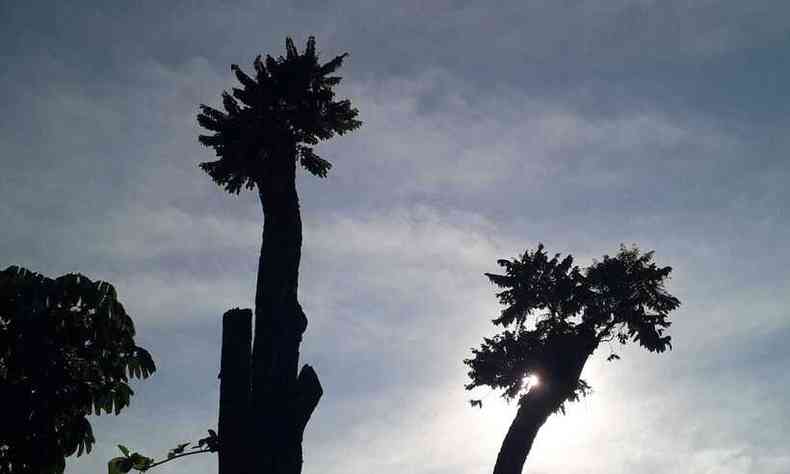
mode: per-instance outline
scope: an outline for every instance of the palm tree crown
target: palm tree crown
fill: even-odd
[[[315,154],[313,147],[321,141],[357,129],[362,123],[356,118],[358,113],[349,100],[336,100],[333,88],[341,81],[340,77],[330,75],[339,68],[347,54],[341,55],[324,64],[319,64],[314,37],[309,37],[304,52],[300,54],[290,38],[286,38],[286,56],[273,57],[268,54],[264,61],[260,55],[254,61],[255,77],[249,76],[236,65],[230,67],[243,87],[222,94],[224,112],[202,104],[198,119],[199,125],[213,133],[199,136],[200,143],[215,150],[218,160],[201,163],[200,167],[228,192],[237,194],[243,188],[251,189],[264,180],[279,160],[297,160],[310,174],[325,177],[332,164]]]

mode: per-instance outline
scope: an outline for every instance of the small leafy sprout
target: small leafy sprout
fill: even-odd
[[[217,434],[214,430],[208,429],[208,436],[199,440],[195,445],[190,448],[193,451],[185,452],[192,442],[179,443],[176,447],[169,450],[165,459],[157,461],[155,459],[146,457],[136,452],[130,454],[130,449],[123,445],[117,445],[124,457],[113,458],[108,464],[108,474],[125,474],[129,472],[133,469],[143,472],[147,471],[152,468],[181,457],[197,454],[216,452],[219,450],[219,438]]]

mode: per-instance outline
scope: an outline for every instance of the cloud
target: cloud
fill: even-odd
[[[194,2],[187,8],[151,4],[121,9],[78,5],[63,9],[33,4],[8,7],[0,33],[11,53],[0,96],[11,119],[0,122],[3,167],[0,173],[0,262],[23,264],[52,276],[74,270],[113,282],[137,324],[140,341],[156,355],[160,373],[139,385],[132,407],[119,418],[97,418],[97,453],[69,462],[69,472],[101,471],[120,441],[149,454],[161,454],[177,442],[198,436],[215,421],[220,314],[229,306],[251,306],[262,219],[255,194],[224,196],[195,165],[213,157],[196,143],[196,105],[216,102],[222,89],[233,86],[229,63],[248,64],[259,51],[280,51],[285,34],[317,32],[324,57],[350,49],[341,93],[358,105],[365,127],[319,149],[335,166],[327,180],[300,177],[305,233],[300,296],[310,319],[302,357],[317,367],[327,392],[307,432],[305,472],[363,472],[476,473],[490,469],[514,410],[490,394],[482,411],[468,407],[462,358],[488,333],[498,306],[482,272],[496,270],[495,262],[544,241],[550,251],[575,254],[580,265],[633,241],[675,268],[670,288],[684,301],[672,329],[676,350],[660,357],[628,348],[619,364],[591,361],[585,374],[597,392],[561,417],[553,417],[541,432],[528,468],[536,472],[787,472],[789,462],[780,441],[787,438],[784,366],[786,362],[788,226],[786,107],[776,97],[787,71],[778,66],[787,30],[784,4],[713,1],[693,2],[609,1],[576,3],[512,2],[492,7],[466,2],[277,5],[243,2],[234,5]],[[173,464],[172,472],[214,472],[213,459]]]

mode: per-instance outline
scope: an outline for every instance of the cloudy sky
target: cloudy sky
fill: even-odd
[[[675,267],[669,289],[683,301],[672,328],[674,351],[659,356],[626,349],[620,362],[606,363],[600,354],[584,371],[595,393],[543,426],[525,470],[534,473],[790,473],[790,371],[790,253],[786,248],[790,235],[790,92],[790,4],[781,0],[630,0],[469,2],[463,1],[310,1],[0,2],[0,268],[15,263],[52,276],[74,271],[114,283],[138,329],[138,343],[150,349],[160,368],[153,378],[135,385],[137,394],[124,414],[92,419],[98,442],[93,455],[68,460],[67,474],[102,472],[120,442],[154,457],[216,425],[221,314],[229,307],[252,305],[262,215],[255,194],[226,195],[195,166],[213,155],[197,143],[196,111],[199,103],[217,104],[221,89],[234,86],[229,64],[249,65],[257,53],[283,53],[286,34],[301,44],[313,33],[324,58],[349,51],[341,92],[358,106],[364,127],[319,149],[335,165],[328,179],[299,177],[305,224],[300,297],[310,320],[302,358],[316,367],[326,391],[306,435],[304,474],[405,473],[489,473],[515,409],[491,393],[482,410],[469,407],[463,359],[490,329],[499,308],[483,272],[496,270],[495,259],[513,256],[543,241],[551,252],[573,253],[582,266],[628,242],[656,251],[658,262]],[[216,473],[216,459],[197,456],[161,467],[162,473]]]

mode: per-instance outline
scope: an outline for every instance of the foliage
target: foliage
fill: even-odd
[[[134,324],[118,300],[114,287],[107,282],[94,282],[80,274],[70,274],[52,279],[13,265],[0,273],[0,391],[4,401],[0,417],[0,471],[13,473],[32,472],[62,472],[65,466],[65,457],[90,451],[95,440],[87,416],[91,414],[118,413],[129,404],[133,392],[128,383],[130,377],[145,378],[155,372],[155,365],[149,353],[134,343]]]
[[[495,295],[505,307],[492,323],[508,328],[498,335],[485,339],[479,349],[472,349],[473,357],[463,362],[470,368],[468,390],[482,385],[504,390],[503,397],[509,400],[521,395],[520,401],[524,400],[523,381],[526,374],[538,374],[541,381],[551,382],[570,377],[561,402],[574,401],[590,392],[590,386],[582,379],[571,377],[574,367],[580,370],[586,360],[603,342],[616,341],[622,344],[635,341],[650,352],[662,352],[671,347],[671,338],[663,333],[671,324],[668,314],[679,306],[680,301],[665,290],[664,285],[671,272],[671,267],[658,267],[653,260],[653,252],[641,253],[638,248],[622,246],[615,257],[605,256],[584,270],[574,266],[572,256],[561,257],[558,253],[550,259],[542,244],[533,252],[527,251],[517,259],[497,261],[505,274],[486,274],[490,281],[502,290]],[[618,354],[611,354],[609,360],[619,359]],[[480,400],[473,400],[473,406],[480,406]],[[558,409],[564,411],[564,405],[560,404]]]
[[[196,454],[216,452],[219,450],[219,439],[217,433],[209,428],[207,437],[201,439],[191,447],[191,451],[185,451],[190,446],[191,442],[181,443],[169,451],[166,458],[158,461],[135,452],[130,452],[129,448],[123,445],[117,445],[123,456],[111,459],[108,463],[108,474],[124,474],[129,472],[134,469],[143,472],[160,465],[182,457]]]
[[[130,450],[126,446],[118,445],[119,450],[123,453],[123,456],[114,458],[108,462],[108,474],[124,474],[129,472],[133,469],[138,470],[143,472],[147,470],[155,463],[154,459],[142,455],[136,452],[130,453]]]
[[[309,37],[304,53],[300,54],[290,38],[286,38],[286,56],[273,57],[268,54],[264,61],[260,55],[254,61],[255,76],[249,76],[236,65],[230,67],[243,87],[222,94],[224,112],[202,104],[197,122],[212,134],[198,136],[203,145],[213,148],[219,160],[201,163],[201,168],[230,193],[238,193],[244,187],[250,190],[264,178],[266,165],[273,160],[296,159],[310,174],[325,177],[332,165],[314,152],[314,145],[337,134],[341,135],[359,127],[358,113],[349,100],[335,101],[334,87],[340,83],[341,77],[331,75],[340,67],[347,54],[343,54],[324,64],[319,64],[314,37]]]

